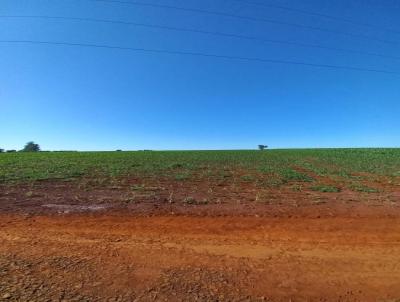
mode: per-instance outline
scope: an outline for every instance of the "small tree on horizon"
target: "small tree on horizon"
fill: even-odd
[[[4,151],[4,149],[0,148],[0,153],[3,153]]]
[[[266,149],[267,148],[269,147],[266,145],[258,145],[258,149],[262,151]]]
[[[38,152],[40,151],[40,147],[39,144],[37,144],[32,141],[30,141],[30,143],[29,141],[21,151],[24,152]]]

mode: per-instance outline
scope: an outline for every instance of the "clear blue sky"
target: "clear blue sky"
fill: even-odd
[[[276,147],[359,147],[400,146],[400,75],[395,75],[256,62],[246,62],[222,59],[76,47],[0,43],[0,148],[20,149],[29,139],[39,143],[43,149],[111,150],[118,149],[219,149],[252,148],[261,143]],[[290,7],[350,19],[358,23],[370,23],[377,27],[366,27],[291,11],[253,6],[231,0],[140,0],[144,2],[210,10],[258,18],[266,18],[373,37],[399,43],[386,43],[354,37],[261,22],[150,7],[145,7],[77,0],[1,0],[0,15],[39,15],[111,19],[222,32],[380,53],[400,57],[400,2],[393,0],[306,0],[300,1],[278,0],[249,0]],[[327,50],[242,40],[200,34],[176,32],[122,25],[33,19],[0,19],[0,40],[32,40],[100,44],[217,54],[381,69],[400,72],[400,60]],[[381,30],[382,28],[395,29],[398,33]]]

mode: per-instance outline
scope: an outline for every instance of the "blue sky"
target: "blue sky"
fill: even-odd
[[[387,74],[222,59],[77,47],[0,43],[0,148],[19,149],[28,141],[33,140],[47,150],[184,149],[247,149],[263,143],[275,148],[292,147],[400,147],[400,76]],[[282,0],[249,0],[290,7],[350,19],[357,23],[370,23],[375,27],[362,26],[285,10],[250,5],[231,0],[142,0],[142,2],[202,9],[258,18],[265,18],[372,37],[366,39],[281,25],[166,9],[82,0],[3,0],[0,9],[0,15],[41,15],[109,19],[221,32],[379,53],[391,56],[400,56],[400,5],[397,1],[321,0],[288,1]],[[36,40],[75,43],[105,44],[115,46],[196,52],[224,55],[381,69],[400,72],[400,60],[328,50],[226,38],[202,34],[176,32],[122,25],[53,20],[0,18],[0,40]],[[398,33],[381,29],[398,29]],[[386,44],[376,40],[394,41]]]

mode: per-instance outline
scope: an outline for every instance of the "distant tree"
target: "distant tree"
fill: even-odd
[[[40,146],[32,141],[30,143],[29,141],[21,151],[24,152],[36,152],[40,151]]]
[[[4,151],[4,149],[0,148],[0,153],[3,153]]]
[[[9,153],[13,153],[17,151],[15,150],[7,150],[6,152]]]
[[[117,149],[116,152],[122,152],[122,150],[121,149]]]
[[[258,145],[258,149],[262,151],[266,149],[267,148],[269,147],[266,145]]]

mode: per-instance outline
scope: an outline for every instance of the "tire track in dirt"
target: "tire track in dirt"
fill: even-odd
[[[1,215],[0,220],[0,298],[4,296],[6,301],[22,301],[28,298],[35,301],[56,300],[68,300],[106,301],[111,298],[117,301],[223,301],[334,301],[386,301],[400,297],[400,222],[395,218],[355,219],[347,218],[301,219],[275,219],[248,217],[201,217],[167,216],[139,217],[119,215],[72,215],[23,217],[18,215]],[[35,291],[26,290],[33,287]]]

